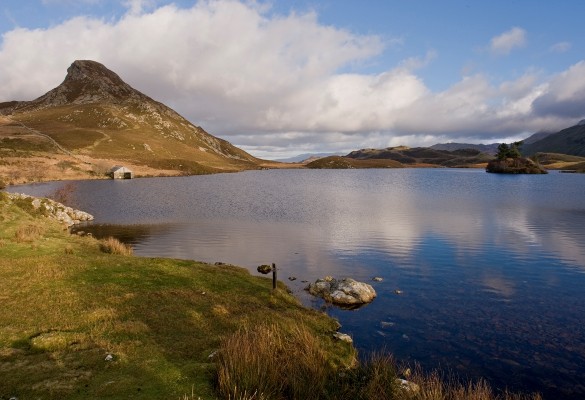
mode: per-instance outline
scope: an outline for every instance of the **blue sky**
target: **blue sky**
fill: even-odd
[[[93,59],[104,64],[137,89],[169,105],[196,124],[260,157],[275,158],[310,152],[345,152],[365,147],[416,146],[452,141],[483,143],[521,138],[540,130],[558,130],[576,123],[585,115],[585,29],[581,21],[585,11],[585,1],[508,0],[480,1],[451,0],[369,1],[330,0],[252,1],[76,0],[0,0],[0,101],[34,99],[61,83],[69,64],[76,59]]]

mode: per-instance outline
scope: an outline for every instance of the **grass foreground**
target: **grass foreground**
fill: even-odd
[[[228,337],[242,328],[268,323],[291,328],[301,323],[320,344],[332,363],[341,365],[354,359],[354,351],[349,344],[333,341],[331,335],[338,323],[321,313],[304,308],[282,287],[272,292],[270,279],[251,276],[245,269],[231,266],[216,266],[190,261],[133,257],[109,250],[112,246],[90,237],[71,235],[59,224],[40,215],[26,201],[12,202],[5,193],[0,193],[0,373],[0,398],[70,398],[179,398],[188,392],[209,400],[216,397],[214,386],[216,362],[211,356]]]
[[[482,400],[538,400],[541,396],[495,393],[485,382],[465,383],[442,378],[438,373],[424,374],[418,369],[396,364],[389,355],[379,355],[366,362],[356,362],[356,352],[351,344],[333,339],[338,323],[323,313],[303,307],[279,281],[279,289],[271,290],[271,280],[252,276],[242,268],[171,259],[132,257],[130,249],[114,240],[99,240],[86,236],[71,235],[68,230],[33,207],[30,200],[10,198],[0,191],[0,391],[0,399],[125,399],[129,398],[194,400],[213,399],[256,400],[279,399]]]

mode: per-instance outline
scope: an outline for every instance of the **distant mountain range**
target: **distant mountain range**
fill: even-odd
[[[438,167],[484,167],[494,156],[500,143],[486,144],[442,143],[427,147],[410,148],[403,146],[380,149],[364,149],[353,151],[343,157],[335,156],[325,157],[308,163],[306,167],[313,168],[388,168],[437,166]],[[539,153],[539,161],[548,168],[584,170],[585,144],[585,119],[578,124],[555,133],[547,132],[538,132],[525,139],[521,148],[523,155],[529,156]]]
[[[525,143],[522,147],[522,154],[529,156],[538,153],[556,153],[576,156],[585,157],[585,120],[581,120],[577,125],[562,130],[556,133],[547,135],[547,136],[537,141],[529,143]]]
[[[555,153],[585,157],[585,120],[581,120],[577,125],[562,130],[558,132],[537,132],[523,140],[521,148],[523,155],[530,156],[539,153]],[[439,150],[454,151],[464,149],[475,149],[488,154],[495,155],[497,152],[497,148],[500,143],[486,144],[446,143],[432,145],[429,149]]]
[[[153,170],[173,170],[187,174],[256,169],[261,161],[226,141],[211,135],[202,128],[193,124],[165,105],[156,101],[128,85],[116,74],[97,61],[79,60],[72,63],[63,82],[59,86],[33,101],[15,101],[0,103],[0,116],[3,116],[4,130],[0,130],[0,138],[3,146],[14,147],[15,152],[19,150],[17,144],[27,140],[51,140],[54,146],[44,146],[44,151],[67,154],[84,163],[129,164],[137,168],[145,167]]]

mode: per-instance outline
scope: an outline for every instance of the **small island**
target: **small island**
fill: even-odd
[[[489,162],[486,168],[486,172],[491,173],[518,174],[545,174],[549,173],[536,162],[530,159],[521,156],[520,148],[523,142],[519,141],[509,145],[505,143],[500,144],[498,147],[498,152],[495,159]]]

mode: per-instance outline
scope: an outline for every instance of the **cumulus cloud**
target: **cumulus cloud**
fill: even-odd
[[[581,61],[562,73],[555,77],[548,83],[548,87],[545,93],[535,99],[533,103],[534,112],[538,115],[550,117],[579,119],[583,117],[585,112],[585,61]]]
[[[0,49],[0,101],[34,99],[59,84],[74,59],[92,59],[103,63],[137,89],[170,106],[198,125],[260,156],[283,155],[314,151],[347,151],[363,147],[381,147],[397,145],[430,145],[440,141],[488,141],[535,131],[569,126],[583,104],[585,67],[580,63],[548,81],[532,72],[515,80],[495,85],[483,74],[468,75],[442,92],[432,92],[417,74],[420,68],[432,68],[433,60],[440,55],[434,51],[398,63],[384,72],[373,74],[343,72],[359,70],[359,64],[369,64],[385,51],[388,41],[374,35],[360,35],[320,23],[316,13],[271,14],[263,4],[228,0],[198,2],[186,9],[168,5],[148,10],[152,1],[127,1],[128,12],[118,20],[77,17],[46,29],[15,29],[3,34]],[[515,28],[495,40],[495,48],[510,49],[523,43],[524,31]]]
[[[493,54],[500,55],[506,55],[510,53],[513,49],[525,46],[526,40],[526,32],[523,28],[515,27],[491,39],[490,45],[490,49]]]

